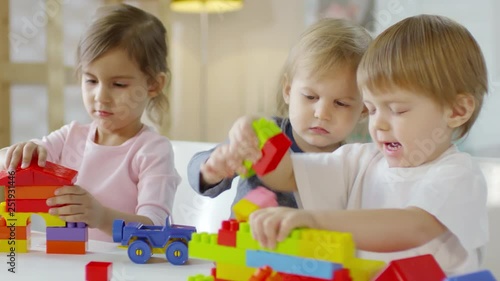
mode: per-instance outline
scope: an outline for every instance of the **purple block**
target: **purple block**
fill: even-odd
[[[75,227],[75,225],[69,226],[69,222],[67,227],[46,227],[46,240],[49,241],[88,241],[88,227]]]

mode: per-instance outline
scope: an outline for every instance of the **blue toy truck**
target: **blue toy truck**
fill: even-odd
[[[191,239],[192,233],[196,232],[196,228],[191,226],[175,225],[171,224],[170,217],[167,216],[165,226],[146,225],[136,222],[132,222],[125,225],[124,220],[115,220],[113,223],[113,241],[121,243],[122,246],[128,247],[128,255],[131,261],[141,264],[146,263],[154,253],[160,253],[165,254],[168,262],[175,265],[183,265],[188,259],[188,243]]]

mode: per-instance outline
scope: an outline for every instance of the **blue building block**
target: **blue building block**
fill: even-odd
[[[464,275],[454,276],[446,278],[444,281],[496,281],[495,277],[492,274],[489,270],[484,270],[476,272],[466,274]]]
[[[256,250],[246,250],[246,264],[248,267],[259,268],[266,265],[271,267],[274,271],[308,277],[312,277],[330,280],[333,279],[334,272],[337,270],[342,269],[342,265],[340,264],[319,260],[286,255]]]

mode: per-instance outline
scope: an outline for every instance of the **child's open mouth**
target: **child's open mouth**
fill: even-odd
[[[390,142],[388,143],[384,143],[385,148],[389,151],[395,151],[399,150],[402,146],[399,142]]]

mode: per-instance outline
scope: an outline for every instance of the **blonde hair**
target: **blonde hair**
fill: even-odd
[[[395,87],[412,91],[430,97],[442,106],[452,106],[458,94],[469,94],[474,97],[476,106],[470,119],[455,131],[458,139],[466,135],[476,120],[482,106],[484,96],[488,90],[487,67],[481,50],[475,39],[465,27],[450,19],[442,16],[428,15],[421,15],[405,19],[390,27],[378,36],[368,49],[359,66],[357,76],[359,89],[365,88],[374,93],[389,91]]]
[[[364,28],[342,19],[334,19],[329,18],[323,19],[312,25],[305,31],[301,35],[299,40],[291,50],[283,69],[276,99],[278,115],[286,118],[288,114],[288,107],[283,99],[282,92],[283,86],[287,83],[291,83],[298,68],[305,69],[311,74],[319,77],[332,70],[341,67],[348,67],[355,70],[358,65],[372,38]]]
[[[116,48],[120,48],[126,51],[131,59],[137,63],[141,70],[148,78],[148,83],[156,83],[156,78],[159,73],[165,73],[168,80],[170,77],[170,71],[166,60],[168,53],[166,38],[166,30],[161,21],[154,16],[142,10],[126,4],[120,4],[111,6],[104,7],[98,10],[97,17],[92,23],[87,30],[80,41],[77,50],[77,75],[81,77],[83,64],[90,63],[98,58],[108,51]],[[147,105],[146,110],[148,118],[158,125],[162,124],[164,114],[168,109],[169,103],[167,98],[160,89],[157,96],[150,99]]]

